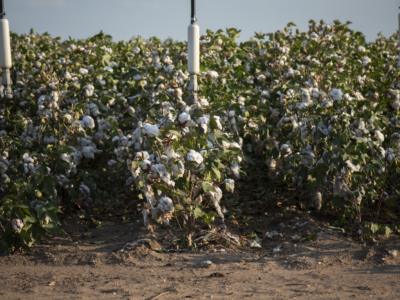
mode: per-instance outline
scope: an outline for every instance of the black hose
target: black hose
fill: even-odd
[[[191,18],[193,21],[196,17],[195,16],[195,0],[191,0]]]
[[[0,18],[4,18],[5,14],[4,9],[4,0],[1,0],[0,3]]]

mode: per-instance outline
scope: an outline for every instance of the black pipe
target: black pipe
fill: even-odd
[[[191,18],[193,24],[196,20],[195,13],[195,0],[191,0]]]
[[[6,14],[5,15],[4,8],[4,0],[1,0],[0,3],[0,18],[3,19]]]

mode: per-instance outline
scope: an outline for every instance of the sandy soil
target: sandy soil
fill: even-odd
[[[250,224],[245,216],[240,220],[232,219],[227,221],[229,231],[241,237],[243,245],[238,247],[215,234],[215,238],[198,243],[198,250],[189,252],[159,252],[154,249],[176,249],[179,244],[180,233],[176,231],[176,238],[171,238],[162,227],[150,233],[142,228],[140,220],[128,224],[120,218],[106,219],[100,228],[89,228],[86,222],[74,216],[67,216],[62,221],[66,234],[50,238],[34,246],[29,254],[0,257],[0,299],[191,299],[381,299],[400,299],[400,258],[387,255],[390,249],[400,249],[399,236],[392,236],[378,245],[370,246],[339,233],[327,234],[326,229],[334,222],[327,222],[316,215],[304,213],[272,216],[257,216],[259,237],[275,229],[284,236],[263,240],[261,249],[250,249],[244,246]],[[295,234],[306,237],[317,233],[315,240],[296,243],[290,239]],[[124,244],[144,238],[153,240],[144,244],[137,244],[124,248]],[[206,260],[213,261],[213,266],[203,269],[199,264]],[[293,224],[309,222],[301,228],[292,229]],[[281,244],[282,252],[273,254],[272,249]],[[205,232],[199,232],[198,237],[204,236]]]

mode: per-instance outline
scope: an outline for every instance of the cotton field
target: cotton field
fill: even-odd
[[[291,22],[283,30],[267,34],[259,33],[247,42],[236,43],[241,31],[234,29],[219,30],[200,37],[199,100],[189,106],[188,98],[187,43],[162,42],[156,38],[147,39],[133,38],[129,41],[113,42],[111,36],[101,33],[85,40],[68,40],[32,33],[19,36],[11,32],[13,98],[0,101],[0,197],[3,204],[0,208],[8,250],[17,242],[25,249],[47,232],[62,232],[57,215],[62,198],[71,198],[90,214],[94,204],[104,202],[107,189],[116,179],[113,174],[122,176],[126,186],[137,190],[144,203],[142,211],[145,226],[155,221],[169,229],[169,221],[174,218],[189,228],[199,219],[225,218],[220,204],[223,197],[234,192],[235,181],[244,180],[246,175],[241,168],[252,163],[251,157],[264,157],[265,164],[259,167],[269,176],[271,184],[284,181],[296,188],[309,191],[311,204],[317,209],[334,209],[342,221],[355,222],[361,228],[361,207],[382,204],[396,208],[399,200],[400,94],[399,47],[397,34],[387,38],[380,36],[374,41],[367,43],[363,34],[350,29],[350,24],[309,21],[309,32],[300,32]],[[211,210],[202,208],[210,204]]]

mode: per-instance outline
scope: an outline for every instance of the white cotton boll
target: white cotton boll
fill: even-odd
[[[84,116],[82,120],[86,128],[95,128],[95,123],[92,117],[88,116]]]
[[[312,203],[314,207],[315,207],[317,211],[321,211],[320,210],[322,206],[322,195],[320,191],[318,191],[312,194]]]
[[[152,162],[148,160],[144,160],[141,166],[141,170],[144,172],[150,172],[152,163],[150,163]]]
[[[184,112],[178,118],[178,122],[184,127],[190,127],[198,125],[192,120],[191,121],[191,117],[188,113]]]
[[[262,91],[261,93],[261,97],[268,98],[270,97],[270,95],[268,91]]]
[[[185,168],[184,167],[183,163],[180,161],[178,161],[173,167],[173,175],[176,179],[179,175],[183,175],[184,173]]]
[[[85,93],[87,97],[89,97],[93,96],[94,90],[94,86],[89,84],[85,86]]]
[[[118,162],[112,159],[108,161],[108,166],[110,166],[110,167],[117,163]]]
[[[142,127],[142,132],[144,136],[149,137],[154,137],[158,136],[159,132],[158,126],[149,124],[144,124],[143,129]]]
[[[155,179],[160,178],[166,183],[171,186],[174,186],[175,182],[171,180],[170,175],[165,165],[161,164],[157,164],[151,167],[151,177]]]
[[[208,99],[202,98],[204,99],[200,99],[200,104],[202,107],[206,107],[210,105],[209,104],[207,100]]]
[[[290,144],[282,144],[280,148],[280,150],[283,156],[286,156],[292,153],[292,148]]]
[[[87,75],[89,73],[88,69],[82,68],[80,68],[78,72],[79,72],[80,75]]]
[[[376,137],[382,142],[385,140],[384,136],[379,130],[375,130]]]
[[[80,186],[79,186],[78,190],[81,196],[86,197],[90,196],[90,190],[88,186],[86,186],[84,182],[81,182]]]
[[[194,161],[199,165],[203,163],[204,159],[202,155],[194,150],[190,149],[192,150],[189,150],[186,156],[187,160],[190,161]]]
[[[94,157],[95,149],[91,146],[86,146],[82,149],[82,153],[85,158],[90,159],[94,159]]]
[[[219,76],[218,72],[214,71],[208,71],[207,76],[213,79],[217,79]]]
[[[127,110],[129,112],[127,113],[134,114],[135,113],[135,109],[131,106],[129,106]]]
[[[62,160],[66,162],[71,162],[71,155],[67,153],[63,153],[60,158]]]
[[[23,224],[22,220],[18,219],[13,219],[11,222],[12,229],[16,232],[19,233],[21,232],[24,226],[24,222]]]
[[[97,82],[101,85],[106,85],[106,82],[107,81],[103,80],[103,76],[101,75],[100,74],[97,78]]]
[[[240,179],[240,165],[239,167],[238,163],[236,163],[230,167],[230,170],[232,173],[236,178],[236,179]]]
[[[224,181],[226,185],[226,190],[232,193],[234,192],[235,185],[235,181],[232,179],[225,179]]]
[[[108,66],[107,66],[103,68],[104,71],[109,72],[113,72],[113,68]]]
[[[224,216],[221,210],[220,204],[219,204],[221,199],[222,199],[223,194],[221,189],[219,187],[215,187],[215,192],[206,192],[204,193],[206,197],[210,197],[213,204],[219,216],[224,220]]]
[[[69,81],[70,79],[71,81],[72,77],[70,73],[68,72],[67,71],[64,75],[64,78]]]
[[[136,153],[134,159],[135,161],[140,160],[149,160],[150,158],[150,156],[148,152],[146,151],[140,151]]]
[[[220,117],[215,115],[213,117],[217,125],[217,128],[220,130],[222,130],[222,126],[220,121]]]
[[[360,45],[357,49],[357,51],[361,53],[365,53],[366,51],[365,47],[361,46]]]
[[[332,100],[337,101],[338,101],[342,100],[343,94],[341,90],[342,89],[337,89],[335,88],[331,90],[329,94],[331,96]]]
[[[198,120],[198,124],[203,128],[206,133],[208,128],[209,119],[203,116],[204,117],[200,117]]]
[[[246,79],[246,83],[249,84],[254,84],[254,77],[252,76],[248,76]]]
[[[171,64],[169,65],[165,67],[164,66],[164,70],[166,73],[170,73],[173,72],[174,68],[174,65]]]
[[[333,101],[328,99],[323,99],[321,103],[322,106],[326,108],[330,108],[333,107]]]

